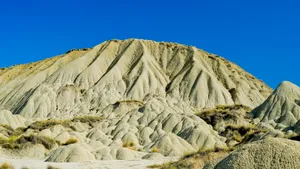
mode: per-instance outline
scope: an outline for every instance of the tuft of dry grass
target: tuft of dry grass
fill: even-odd
[[[195,114],[212,126],[218,133],[220,135],[227,138],[226,143],[230,146],[234,146],[246,143],[252,139],[256,135],[262,133],[266,133],[267,131],[255,125],[252,118],[250,114],[251,109],[247,106],[236,104],[238,105],[233,105],[229,106],[225,105],[218,105],[214,109],[204,110]]]
[[[42,144],[45,148],[49,149],[53,148],[55,144],[57,144],[58,143],[54,140],[53,139],[42,136],[31,135],[29,136],[12,136],[7,139],[1,139],[0,142],[0,146],[7,149],[18,149],[23,148],[27,146],[39,144]]]
[[[130,104],[131,103],[138,104],[140,106],[144,105],[144,102],[143,102],[139,100],[123,100],[116,102],[115,105],[120,105],[118,104],[125,103]]]
[[[67,145],[74,144],[78,142],[78,139],[76,138],[70,138],[62,145]]]
[[[148,166],[148,168],[167,169],[198,169],[202,168],[207,164],[223,158],[229,154],[229,150],[208,150],[206,151],[200,151],[196,153],[190,153],[183,157],[178,161],[174,162],[170,162],[160,165],[154,165]]]
[[[57,125],[61,125],[65,127],[70,127],[70,121],[68,120],[46,120],[42,121],[37,121],[31,124],[28,128],[29,128],[40,131]]]
[[[1,165],[0,164],[0,169],[14,169],[14,167],[10,164],[6,162],[4,163]]]
[[[88,123],[90,124],[100,122],[104,120],[104,118],[100,116],[76,116],[78,117],[73,117],[75,118],[71,121],[74,122]]]
[[[130,142],[129,143],[125,143],[124,142],[123,147],[126,148],[133,150],[136,150],[135,143],[134,142]]]
[[[225,131],[219,134],[222,136],[224,136],[232,140],[233,139],[238,142],[241,143],[245,143],[251,140],[255,135],[260,133],[264,133],[269,132],[265,129],[262,129],[252,124],[248,124],[250,125],[230,125],[226,126]]]
[[[158,153],[159,151],[160,150],[156,147],[153,147],[151,151],[153,153]]]
[[[55,167],[55,166],[48,165],[47,168],[48,169],[61,169],[59,167]]]

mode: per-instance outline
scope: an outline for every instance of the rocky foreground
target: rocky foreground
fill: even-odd
[[[149,41],[145,40],[130,39],[125,41],[115,40],[107,41],[90,49],[71,50],[60,56],[29,64],[0,69],[0,149],[2,159],[15,163],[15,167],[41,168],[53,163],[62,168],[68,168],[68,164],[88,164],[93,168],[113,168],[98,160],[105,160],[117,164],[115,160],[137,160],[142,164],[162,163],[178,157],[185,156],[177,162],[151,167],[166,168],[174,167],[185,168],[297,168],[298,153],[287,153],[289,146],[297,152],[299,143],[290,139],[296,140],[299,133],[300,107],[300,88],[289,82],[284,82],[274,91],[261,81],[234,64],[216,55],[205,52],[194,47],[171,43]],[[39,166],[21,166],[23,160],[38,160]],[[269,151],[268,156],[261,157],[252,155]],[[243,164],[240,159],[247,159]],[[182,159],[187,165],[182,166]],[[139,165],[141,169],[147,165]],[[22,160],[8,160],[17,158]]]

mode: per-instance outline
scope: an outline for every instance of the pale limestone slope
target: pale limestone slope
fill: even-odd
[[[91,126],[84,123],[73,124],[72,128],[58,126],[40,131],[37,135],[43,135],[64,143],[71,135],[76,137],[79,141],[73,146],[61,146],[49,154],[48,160],[59,162],[118,159],[125,160],[140,159],[147,155],[154,150],[165,156],[180,156],[187,152],[203,149],[226,148],[225,138],[221,137],[204,121],[195,115],[195,111],[204,108],[210,108],[220,105],[244,104],[250,107],[255,107],[262,103],[272,90],[262,82],[258,80],[234,64],[222,58],[193,47],[170,43],[161,43],[144,40],[129,39],[123,41],[115,40],[107,41],[88,50],[76,50],[54,58],[32,64],[5,69],[0,72],[0,78],[4,79],[0,85],[0,110],[13,112],[18,119],[18,125],[21,126],[26,122],[18,116],[26,117],[28,125],[32,120],[47,119],[71,119],[75,116],[101,116],[104,120]],[[136,151],[130,150],[123,145],[134,143]],[[7,115],[9,122],[17,121]],[[81,153],[87,155],[87,158],[81,157]]]
[[[300,168],[300,151],[299,153],[300,147],[300,143],[296,141],[292,141],[287,139],[275,138],[269,138],[263,140],[251,143],[248,144],[230,154],[230,155],[220,162],[213,168],[218,169],[233,169],[237,168],[242,169],[284,169],[282,168],[296,169]]]
[[[291,83],[291,82],[283,81],[277,88],[269,97],[264,103],[253,110],[252,112],[255,118],[259,118],[262,122],[276,123],[281,125],[283,127],[288,127],[292,126],[297,123],[300,119],[300,88],[294,84]]]
[[[155,95],[164,97],[169,96],[181,100],[194,107],[199,108],[212,107],[222,104],[242,104],[252,107],[258,106],[272,90],[266,85],[234,64],[229,62],[222,58],[205,52],[195,48],[171,43],[159,43],[151,41],[130,39],[123,41],[107,41],[87,51],[73,51],[65,55],[51,59],[42,62],[34,63],[34,67],[27,65],[21,68],[17,67],[9,68],[0,78],[5,79],[0,86],[0,106],[4,109],[9,110],[16,114],[20,114],[26,117],[44,118],[54,116],[59,116],[63,113],[71,115],[78,113],[80,111],[87,113],[92,109],[100,109],[114,103],[119,100],[127,100],[132,99],[141,100]]]

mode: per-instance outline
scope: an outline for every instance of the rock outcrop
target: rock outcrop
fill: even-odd
[[[287,139],[275,138],[268,138],[263,140],[247,144],[241,148],[232,153],[227,157],[217,164],[214,168],[217,169],[232,169],[236,168],[243,169],[256,169],[260,168],[269,169],[278,169],[287,168],[294,169],[300,168],[300,143],[296,141],[292,141]]]
[[[0,107],[28,118],[44,118],[55,117],[59,118],[75,115],[79,113],[89,113],[115,103],[121,100],[137,100],[142,101],[157,96],[175,98],[193,107],[200,108],[211,108],[221,104],[225,105],[242,104],[252,108],[261,104],[272,90],[262,82],[232,63],[218,56],[205,52],[194,47],[170,43],[160,43],[144,40],[129,39],[123,41],[115,40],[107,41],[91,49],[70,51],[66,54],[39,62],[11,67],[0,72],[1,83],[0,88]]]
[[[219,136],[216,131],[195,113],[204,109],[214,108],[218,105],[230,105],[241,104],[253,108],[261,104],[272,91],[268,86],[236,65],[216,55],[205,52],[194,47],[171,43],[157,42],[145,40],[130,39],[125,41],[115,40],[107,41],[90,49],[72,50],[63,55],[26,65],[20,65],[0,70],[0,114],[2,119],[0,123],[16,127],[27,125],[18,134],[36,135],[52,139],[59,146],[53,149],[47,149],[50,153],[47,160],[54,162],[80,162],[94,160],[109,160],[113,159],[128,160],[146,158],[153,159],[165,156],[178,156],[201,149],[223,149],[227,147],[225,143],[226,138]],[[10,134],[4,135],[7,139],[15,134]],[[152,157],[151,153],[159,154]]]
[[[283,129],[294,125],[300,120],[300,103],[299,105],[300,97],[300,88],[294,84],[290,82],[285,81],[280,84],[277,88],[268,98],[264,103],[256,108],[252,111],[254,118],[258,118],[261,122],[266,122],[270,124],[279,129]]]

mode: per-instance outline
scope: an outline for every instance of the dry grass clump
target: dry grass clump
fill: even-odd
[[[0,125],[0,133],[7,137],[16,136],[18,136],[22,134],[26,131],[26,128],[20,127],[16,129],[14,129],[10,126],[6,125]]]
[[[117,107],[121,104],[138,104],[136,105],[140,106],[144,105],[144,102],[137,100],[122,100],[120,101],[116,101],[118,102],[114,103],[114,107]]]
[[[62,145],[67,145],[74,144],[78,142],[78,139],[76,138],[70,138]]]
[[[204,167],[207,164],[221,159],[228,155],[230,151],[228,150],[208,150],[206,151],[201,151],[194,153],[190,153],[181,158],[179,161],[166,163],[161,165],[154,165],[147,167],[150,168],[169,169],[200,169]]]
[[[213,126],[213,127],[218,133],[220,135],[227,138],[226,142],[228,146],[236,146],[249,141],[257,135],[262,133],[266,133],[267,131],[253,124],[253,120],[249,112],[252,110],[248,107],[243,105],[234,105],[230,106],[224,105],[219,105],[214,108],[215,109],[205,110],[196,114],[207,123]]]
[[[248,124],[250,125],[230,125],[226,126],[225,131],[221,132],[220,135],[226,137],[227,139],[226,143],[228,143],[230,141],[235,140],[238,144],[245,143],[249,142],[253,138],[258,134],[269,132],[267,130],[263,129],[260,128],[254,125]]]
[[[21,144],[28,143],[28,142],[35,145],[37,144],[41,144],[47,149],[51,149],[58,143],[55,140],[47,137],[41,136],[32,135],[28,136],[21,136],[17,141],[17,143]]]
[[[31,129],[40,131],[42,130],[50,128],[57,125],[61,125],[66,128],[72,128],[72,122],[90,123],[88,124],[90,124],[98,122],[103,121],[103,118],[99,116],[77,116],[70,120],[51,120],[37,121],[33,123],[28,127],[24,130]]]
[[[20,145],[16,143],[16,142],[19,137],[17,136],[12,136],[6,139],[1,139],[0,142],[1,147],[9,149],[15,149],[20,148]]]
[[[28,128],[34,129],[35,130],[39,130],[39,131],[52,127],[57,125],[61,125],[65,127],[70,127],[70,121],[68,120],[45,120],[43,121],[37,121],[31,124]]]
[[[156,147],[152,148],[151,152],[154,153],[158,153],[159,151],[160,150]]]
[[[7,139],[1,139],[0,142],[0,146],[7,149],[19,149],[24,148],[27,146],[39,144],[43,145],[46,149],[51,149],[58,143],[54,140],[43,136],[29,135],[31,136],[12,136]]]
[[[47,168],[48,169],[61,169],[59,167],[55,167],[55,166],[48,165]]]
[[[87,51],[91,49],[89,48],[82,48],[78,49],[72,49],[66,52],[65,54],[72,53],[70,52],[77,51]]]
[[[214,113],[219,113],[228,112],[236,110],[243,110],[245,112],[250,112],[252,109],[244,105],[240,104],[237,104],[233,105],[217,105],[215,108],[211,109],[205,110],[197,114],[207,113],[205,114]]]
[[[130,142],[129,143],[125,143],[124,142],[123,147],[126,148],[133,150],[136,150],[135,143],[134,142]]]
[[[219,105],[212,109],[206,110],[196,113],[196,115],[200,117],[202,119],[207,123],[213,126],[214,129],[219,132],[223,130],[223,129],[224,125],[236,124],[243,123],[243,124],[250,123],[252,119],[249,113],[252,110],[248,107],[243,105],[235,105],[229,106],[223,105]],[[222,125],[223,125],[223,126],[219,126]]]
[[[14,167],[10,164],[6,162],[4,163],[1,165],[0,164],[0,169],[14,169]]]
[[[99,116],[76,116],[78,117],[73,117],[75,118],[71,121],[74,122],[88,123],[90,124],[100,122],[104,120],[104,118]]]

